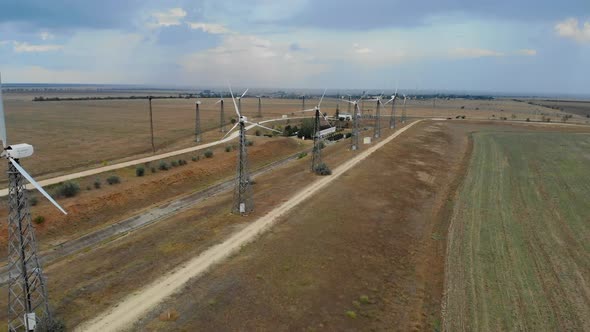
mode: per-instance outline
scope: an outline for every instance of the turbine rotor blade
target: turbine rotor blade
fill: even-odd
[[[280,131],[264,126],[257,123],[254,123],[249,121],[245,121],[246,123],[260,127],[265,129],[279,133],[283,134]]]
[[[238,116],[238,122],[240,117],[241,117],[240,112],[239,110],[233,94],[233,92],[230,84],[229,88],[232,99],[236,113]]]
[[[239,120],[223,137],[221,140],[227,139],[226,138],[239,124]]]
[[[240,97],[240,99],[244,97],[248,91],[250,89],[248,88],[247,88]]]
[[[26,171],[21,165],[12,158],[9,158],[9,160],[15,167],[27,180],[57,208],[64,214],[67,215],[67,212],[48,194]]]
[[[2,141],[3,147],[6,148],[7,146],[7,137],[5,121],[5,117],[3,103],[2,88],[1,73],[0,75],[0,138]]]
[[[318,107],[319,108],[323,100],[327,90],[327,87],[324,91],[322,96],[319,102]]]

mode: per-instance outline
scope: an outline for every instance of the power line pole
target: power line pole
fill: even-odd
[[[360,117],[358,105],[358,101],[354,106],[353,123],[353,127],[351,141],[351,150],[357,150],[359,147],[359,125]]]
[[[195,104],[195,142],[199,143],[200,141],[201,143],[201,137],[200,118],[200,112],[199,107],[201,103],[202,102],[198,101]]]
[[[261,118],[262,118],[262,109],[261,100],[261,96],[258,96],[258,117]]]
[[[151,141],[152,149],[153,153],[155,153],[154,134],[153,122],[152,105],[152,96],[150,96],[148,97],[149,103],[149,109],[150,123]]]

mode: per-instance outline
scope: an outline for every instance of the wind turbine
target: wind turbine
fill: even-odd
[[[241,111],[242,110],[241,105],[241,101],[243,97],[244,99],[244,97],[248,91],[249,89],[247,88],[243,93],[241,96],[236,98],[238,101],[238,107]]]
[[[362,100],[363,95],[360,99],[354,100],[356,101],[351,101],[345,100],[345,101],[354,106],[354,114],[352,115],[353,121],[353,125],[351,141],[351,150],[354,151],[358,149],[359,147],[359,134],[360,136],[359,128],[360,124],[359,123],[361,115],[361,113],[359,107],[359,101]]]
[[[242,115],[237,104],[230,85],[229,88],[236,114],[238,117],[238,121],[227,133],[224,137],[224,139],[237,127],[239,126],[239,141],[238,162],[236,180],[236,184],[234,192],[234,200],[232,208],[232,212],[238,214],[245,214],[250,212],[254,209],[254,205],[250,178],[249,174],[247,153],[246,134],[246,124],[257,126],[262,128],[280,133],[279,131],[266,127],[257,123],[249,122],[246,117]]]
[[[9,273],[8,288],[8,331],[15,331],[23,329],[32,332],[41,321],[50,322],[51,320],[44,275],[38,258],[36,240],[31,221],[31,216],[28,198],[28,193],[25,187],[25,179],[63,213],[68,214],[26,171],[20,164],[20,159],[30,157],[34,152],[33,146],[26,144],[8,145],[0,78],[0,138],[3,144],[3,150],[0,156],[8,160],[8,178],[9,182],[8,195],[8,269]]]
[[[373,99],[369,101],[376,101],[377,103],[376,108],[376,112],[374,128],[374,137],[375,139],[380,137],[381,131],[381,124],[380,122],[381,118],[381,114],[380,109],[381,111],[381,105],[383,105],[382,100],[381,102],[382,96],[384,94],[382,94]]]
[[[314,172],[318,169],[318,167],[321,163],[321,140],[323,136],[335,132],[336,128],[332,126],[325,115],[321,111],[321,104],[324,98],[327,88],[323,94],[317,106],[312,109],[304,110],[299,112],[315,112],[314,125],[314,144],[312,158],[311,170]],[[330,127],[322,132],[321,128],[321,120],[320,116],[323,117]]]
[[[384,105],[386,105],[390,103],[392,103],[391,113],[390,122],[390,129],[394,129],[396,124],[395,117],[395,103],[397,96],[397,88],[396,91],[393,96],[392,94],[390,101],[389,99]]]
[[[223,95],[224,94],[220,93],[220,99],[214,104],[220,104],[220,132],[225,132],[225,127],[224,108],[224,102]]]

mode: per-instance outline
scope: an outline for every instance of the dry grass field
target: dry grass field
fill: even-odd
[[[35,156],[22,161],[25,167],[40,179],[115,162],[150,155],[151,149],[148,105],[146,100],[74,101],[32,102],[33,94],[7,93],[5,97],[5,110],[7,118],[8,136],[11,143],[27,142],[35,146]],[[409,117],[453,117],[465,114],[467,118],[488,119],[498,119],[502,117],[520,120],[540,118],[538,112],[540,107],[510,100],[479,101],[463,100],[438,100],[434,109],[431,101],[409,100],[407,108]],[[169,151],[194,145],[194,99],[161,99],[153,101],[155,146],[159,152]],[[214,104],[218,99],[202,99],[201,113],[202,129],[209,132],[204,135],[204,142],[214,141],[222,137],[217,129],[219,125],[219,106]],[[263,119],[278,118],[285,114],[291,115],[301,109],[301,100],[273,99],[264,98],[263,103]],[[242,104],[243,112],[257,122],[257,98],[244,98]],[[326,99],[323,104],[323,111],[331,115],[335,113],[337,103],[343,113],[348,111],[348,105],[340,100]],[[226,98],[225,111],[227,124],[235,116],[230,99]],[[374,102],[363,102],[363,114],[372,114],[376,111]],[[553,121],[558,121],[561,117],[558,111],[551,110]],[[306,108],[310,108],[317,103],[317,99],[306,100]],[[569,121],[585,121],[584,117],[577,117]],[[388,107],[383,110],[383,114],[390,115]],[[401,114],[401,102],[398,107],[398,114]]]
[[[507,132],[498,127],[498,131],[475,133],[473,156],[469,170],[457,198],[449,232],[447,264],[445,314],[445,331],[529,330],[534,331],[590,331],[590,226],[588,198],[590,194],[590,177],[587,170],[590,166],[590,133],[536,132]]]

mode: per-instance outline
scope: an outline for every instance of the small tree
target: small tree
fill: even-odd
[[[68,197],[73,197],[77,195],[79,193],[80,189],[79,185],[75,182],[67,181],[58,187],[58,192],[59,196]]]
[[[205,150],[204,156],[207,158],[212,158],[213,156],[214,155],[212,150],[207,150],[206,152]]]
[[[143,177],[145,174],[145,168],[142,166],[137,166],[135,172],[137,177]]]
[[[317,175],[325,176],[326,175],[331,175],[332,173],[332,172],[328,166],[324,163],[322,163],[317,166],[316,167],[314,170]]]
[[[110,185],[118,184],[120,183],[120,179],[117,175],[113,175],[107,178],[107,183]]]

